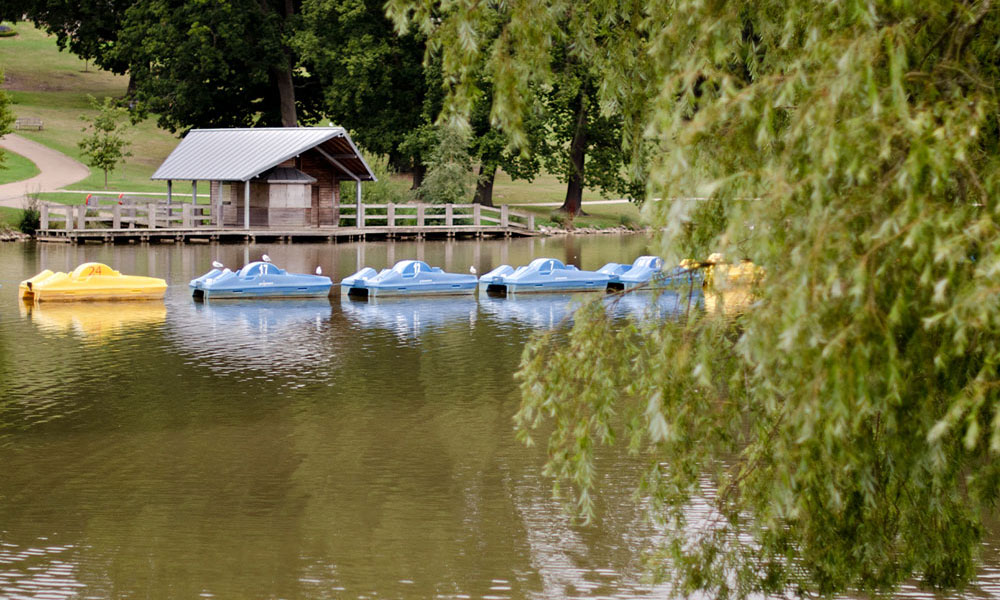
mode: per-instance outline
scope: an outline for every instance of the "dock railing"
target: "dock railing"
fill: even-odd
[[[361,204],[361,214],[357,215],[355,205],[342,205],[340,209],[340,226],[374,227],[435,227],[450,228],[466,226],[475,227],[486,227],[493,226],[534,231],[534,216],[512,210],[506,205],[491,207],[478,204],[389,204]]]
[[[97,229],[116,230],[145,228],[152,229],[187,229],[220,228],[212,204],[168,203],[161,200],[137,197],[91,196],[86,204],[70,205],[43,203],[40,207],[40,231]],[[507,206],[489,207],[478,204],[363,204],[358,216],[355,205],[340,205],[339,227],[367,227],[449,229],[494,227],[534,231],[534,216],[512,210]],[[242,228],[238,225],[231,228]]]
[[[177,228],[192,229],[216,226],[210,204],[166,203],[161,200],[132,196],[90,196],[86,204],[70,205],[43,203],[40,207],[40,230],[45,231],[59,229],[109,229],[114,230],[148,228]]]

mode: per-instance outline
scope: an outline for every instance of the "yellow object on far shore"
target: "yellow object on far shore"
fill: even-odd
[[[123,300],[154,300],[163,298],[167,286],[165,280],[151,277],[125,275],[101,263],[91,262],[82,264],[69,274],[45,270],[20,284],[19,289],[22,300],[37,302],[48,301]]]

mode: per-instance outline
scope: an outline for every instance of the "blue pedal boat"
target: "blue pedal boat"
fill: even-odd
[[[399,262],[390,269],[384,269],[378,272],[370,267],[366,267],[340,282],[342,293],[352,297],[368,297],[372,298],[390,296],[467,294],[475,291],[477,284],[476,275],[449,273],[438,267],[432,267],[423,261],[415,260],[404,260]]]
[[[289,273],[266,261],[256,261],[248,264],[236,272],[218,265],[206,274],[190,281],[189,286],[195,299],[274,298],[303,298],[328,296],[332,285],[331,278],[320,275]]]
[[[665,272],[663,268],[664,262],[660,257],[652,256],[641,256],[630,265],[619,265],[613,262],[601,269],[613,275],[606,288],[610,292],[628,290],[647,284],[653,284],[649,289],[693,284],[700,288],[703,277],[700,269],[692,269],[689,261],[685,261],[679,266]]]
[[[505,295],[519,293],[605,291],[612,276],[608,272],[584,271],[572,265],[564,265],[561,261],[551,258],[539,258],[524,266],[514,269],[508,265],[503,265],[483,275],[479,280],[488,295]]]

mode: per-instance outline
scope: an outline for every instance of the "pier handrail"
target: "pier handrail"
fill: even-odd
[[[340,214],[341,224],[346,220],[353,226],[359,221],[365,226],[400,227],[453,227],[468,225],[477,227],[492,226],[506,227],[534,231],[534,215],[513,210],[507,205],[496,207],[473,204],[386,203],[388,204],[362,204],[360,219],[356,213],[356,206],[342,205]]]
[[[192,229],[220,227],[218,207],[212,204],[168,203],[161,200],[134,196],[106,196],[90,195],[87,204],[71,205],[44,203],[40,204],[40,230],[47,231],[54,229],[168,229],[175,228]],[[513,210],[507,205],[496,207],[473,204],[388,203],[384,204],[362,204],[360,216],[355,205],[340,205],[339,210],[339,226],[382,227],[392,228],[401,227],[434,230],[469,227],[473,228],[496,227],[504,229],[531,231],[535,229],[533,215]]]

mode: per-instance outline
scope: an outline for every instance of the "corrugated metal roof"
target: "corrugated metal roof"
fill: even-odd
[[[345,140],[355,157],[339,161],[362,180],[375,180],[374,175],[342,127],[294,128],[284,128],[244,128],[191,130],[150,178],[154,180],[182,180],[247,181],[285,161],[327,142],[339,138]],[[341,142],[337,147],[344,147]]]

